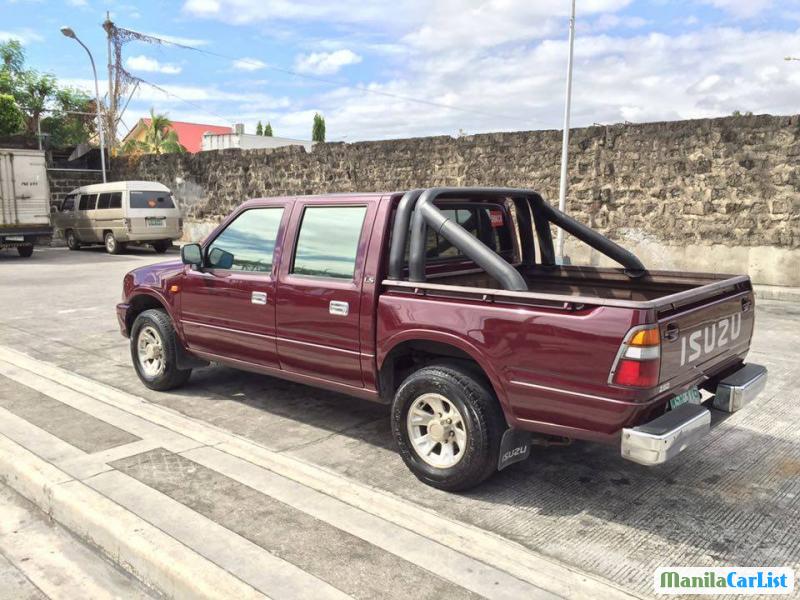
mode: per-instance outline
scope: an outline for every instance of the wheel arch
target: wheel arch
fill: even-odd
[[[378,368],[379,390],[383,397],[391,398],[408,373],[422,367],[425,363],[436,362],[440,359],[459,363],[468,367],[487,382],[495,394],[507,418],[511,416],[503,383],[498,374],[477,348],[462,338],[454,335],[424,330],[407,330],[389,339],[385,344],[386,349],[379,357]]]

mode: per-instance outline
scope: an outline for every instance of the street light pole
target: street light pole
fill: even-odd
[[[566,194],[568,182],[568,155],[570,120],[571,104],[573,59],[575,30],[576,0],[571,1],[571,14],[569,24],[569,48],[567,68],[566,94],[563,126],[559,200],[559,211],[566,212]],[[563,262],[564,250],[564,229],[558,228],[557,235],[556,253],[559,264]]]
[[[93,72],[96,100],[96,114],[101,156],[101,164],[103,183],[107,181],[106,175],[105,154],[105,144],[104,131],[100,107],[100,100],[97,73],[92,54],[86,45],[79,39],[71,28],[65,26],[60,29],[63,35],[76,41],[83,47],[88,54]]]

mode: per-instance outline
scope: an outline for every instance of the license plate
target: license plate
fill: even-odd
[[[165,227],[166,223],[165,222],[165,218],[146,218],[145,220],[146,226],[151,227]]]
[[[23,242],[24,240],[24,236],[20,235],[10,235],[12,236],[7,236],[6,235],[5,240],[11,242]]]
[[[670,408],[674,409],[684,404],[690,403],[693,404],[701,404],[702,397],[698,388],[694,387],[670,399]]]

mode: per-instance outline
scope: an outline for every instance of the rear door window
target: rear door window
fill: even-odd
[[[98,195],[97,209],[105,209],[109,208],[110,198],[111,194],[107,193],[102,193]]]
[[[332,207],[312,206],[305,209],[297,241],[292,273],[303,275],[344,279],[353,279],[358,245],[366,212],[366,206],[344,207]]]
[[[110,194],[109,195],[109,204],[108,208],[115,209],[121,208],[122,204],[122,192],[115,192]]]
[[[130,201],[129,205],[131,209],[167,209],[175,207],[171,193],[167,191],[130,191]]]
[[[240,271],[268,272],[272,271],[274,249],[283,213],[283,207],[249,209],[242,213],[224,229],[209,246],[206,254],[208,266],[212,268]]]

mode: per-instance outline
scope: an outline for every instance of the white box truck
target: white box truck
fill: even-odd
[[[21,257],[30,257],[36,244],[49,244],[52,234],[49,204],[50,195],[47,175],[45,153],[39,150],[11,149],[0,149],[0,250],[6,248],[15,248]]]

